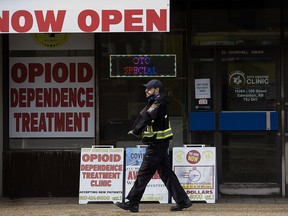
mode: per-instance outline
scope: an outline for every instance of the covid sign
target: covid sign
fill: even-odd
[[[133,186],[138,174],[138,171],[143,160],[143,157],[145,153],[146,149],[144,148],[126,148],[126,179],[125,184],[126,182],[125,188],[126,196],[125,194],[126,197]],[[156,172],[148,184],[142,197],[141,201],[157,201],[161,203],[168,203],[168,190],[167,190],[158,173]]]

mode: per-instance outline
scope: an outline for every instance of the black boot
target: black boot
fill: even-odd
[[[118,205],[118,207],[123,209],[125,210],[129,210],[131,212],[138,212],[139,210],[139,204],[134,204],[128,201],[128,202],[121,203],[119,202],[115,203],[117,207]]]
[[[170,211],[181,211],[185,208],[188,208],[192,206],[192,202],[188,199],[187,199],[185,200],[184,200],[178,203],[174,206],[173,205],[170,209]]]

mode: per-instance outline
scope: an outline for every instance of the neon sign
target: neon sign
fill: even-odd
[[[159,54],[160,55],[110,55],[110,77],[150,77],[176,77],[176,55],[172,54],[163,55]]]

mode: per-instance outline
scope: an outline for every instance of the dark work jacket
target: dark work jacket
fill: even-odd
[[[168,113],[168,97],[163,94],[157,94],[154,98],[150,98],[148,103],[140,113],[134,124],[133,129],[133,133],[141,138],[143,142],[159,141],[164,140],[168,140],[172,139],[173,135],[172,130],[170,124]]]

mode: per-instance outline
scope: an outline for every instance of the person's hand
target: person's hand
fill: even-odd
[[[138,138],[140,137],[136,135],[133,131],[134,130],[130,130],[128,133],[128,135],[132,135]]]

